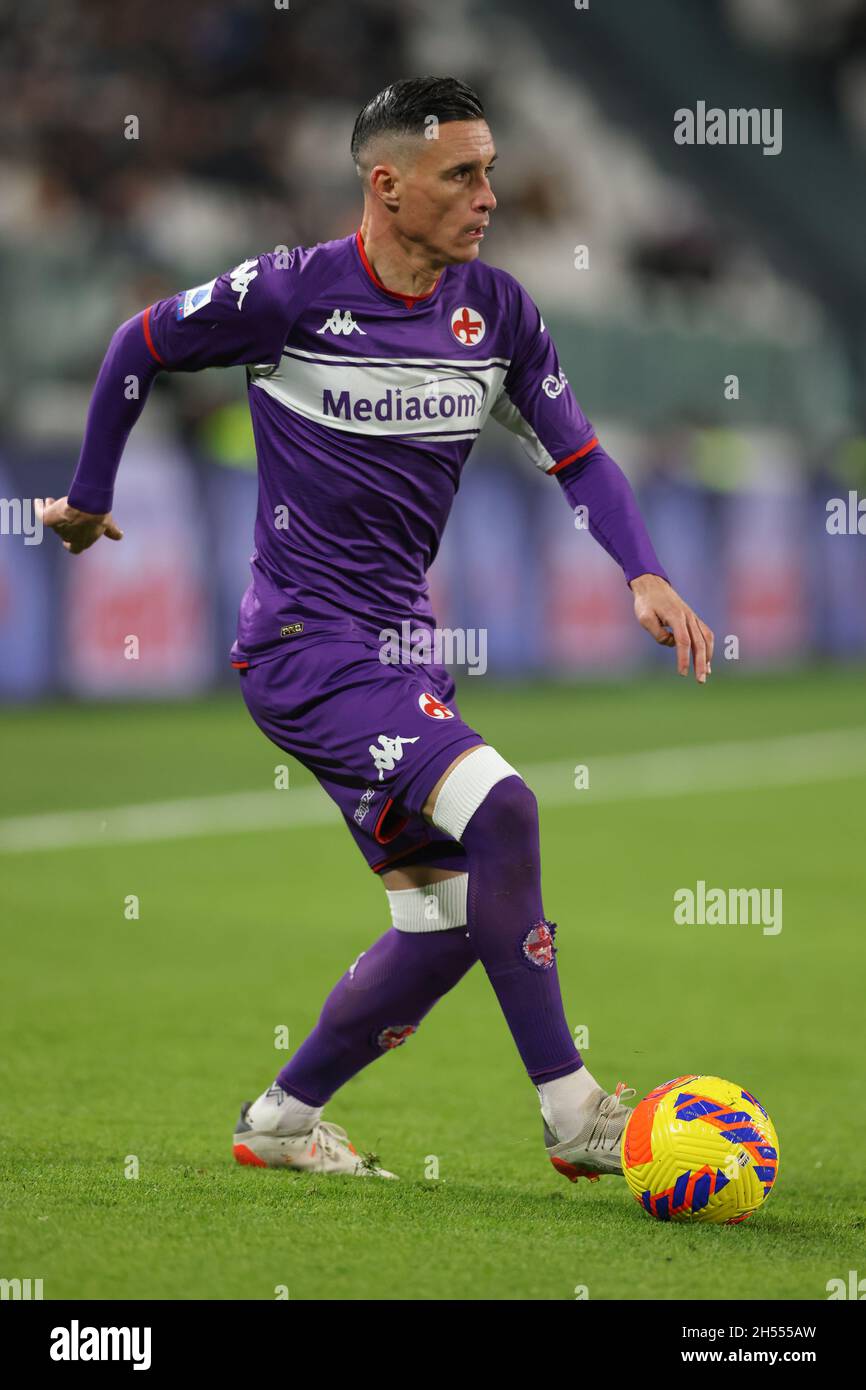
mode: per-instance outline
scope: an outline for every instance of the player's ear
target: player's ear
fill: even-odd
[[[370,174],[370,184],[371,192],[384,203],[389,209],[394,210],[399,206],[399,198],[397,186],[398,182],[395,169],[391,166],[385,165],[375,165]]]

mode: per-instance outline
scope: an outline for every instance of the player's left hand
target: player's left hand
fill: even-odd
[[[123,533],[117,526],[110,513],[92,514],[84,512],[70,506],[66,497],[56,500],[47,496],[44,500],[34,499],[37,518],[42,521],[43,526],[54,530],[61,540],[65,549],[76,555],[90,547],[103,535],[115,541],[122,539]]]
[[[656,575],[646,573],[630,581],[630,587],[635,595],[634,609],[638,622],[662,645],[676,647],[678,674],[688,676],[691,655],[693,659],[695,676],[699,683],[705,683],[710,672],[714,643],[713,632],[682,599],[667,581]]]

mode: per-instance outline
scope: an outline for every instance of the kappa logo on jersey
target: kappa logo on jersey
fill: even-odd
[[[216,278],[209,282],[187,290],[179,301],[176,310],[176,319],[182,320],[194,313],[211,301]]]
[[[237,308],[240,310],[251,283],[258,274],[258,263],[256,259],[243,261],[231,271],[230,289],[239,295]]]
[[[560,370],[558,377],[551,374],[545,377],[541,382],[542,389],[547,396],[554,399],[560,395],[568,383],[564,371]]]
[[[431,718],[443,720],[453,718],[454,714],[446,705],[427,692],[419,696],[419,706],[424,714]]]
[[[350,336],[354,331],[366,337],[366,332],[355,321],[351,311],[335,309],[316,333],[322,334],[327,331],[339,335]]]
[[[378,780],[382,780],[384,771],[392,771],[396,762],[402,760],[403,752],[403,744],[413,744],[418,741],[420,736],[409,738],[398,736],[392,739],[381,733],[378,737],[381,748],[371,743],[369,750],[378,771]]]
[[[486,332],[486,324],[480,313],[466,306],[460,306],[452,312],[450,324],[453,335],[463,344],[467,346],[473,346],[481,342]]]

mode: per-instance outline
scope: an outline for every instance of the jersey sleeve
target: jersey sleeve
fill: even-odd
[[[556,478],[565,497],[574,511],[581,508],[591,535],[622,568],[627,583],[643,574],[654,574],[671,583],[656,553],[629,481],[615,460],[596,442],[573,467],[566,467]]]
[[[91,513],[105,513],[112,507],[115,480],[125,443],[143,408],[153,381],[160,371],[196,371],[212,366],[277,363],[301,303],[301,282],[307,260],[301,247],[291,251],[272,252],[243,262],[209,282],[160,300],[132,317],[116,330],[101,366],[91,398],[80,457],[68,495],[70,505]]]
[[[491,415],[512,432],[540,470],[554,474],[589,452],[597,442],[595,430],[578,403],[560,365],[555,346],[537,307],[529,295],[517,281],[511,280],[514,296],[510,310],[514,325],[512,357],[498,397],[491,410]]]
[[[208,282],[180,292],[147,307],[141,320],[147,347],[161,368],[172,371],[194,371],[213,366],[277,363],[293,320],[292,304],[297,286],[297,252],[268,253],[243,262]]]

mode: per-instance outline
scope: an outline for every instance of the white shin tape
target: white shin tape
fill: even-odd
[[[422,933],[447,930],[467,926],[467,899],[468,873],[463,872],[421,887],[399,890],[386,890],[390,906],[393,927],[401,931]]]

